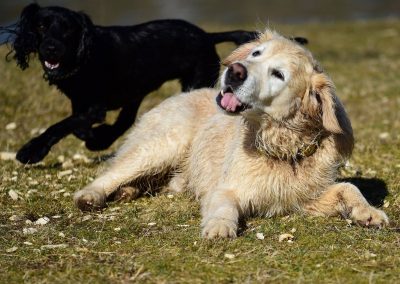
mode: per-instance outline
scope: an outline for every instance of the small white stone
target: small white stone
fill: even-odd
[[[384,133],[380,133],[379,136],[380,139],[385,140],[389,138],[390,134],[387,132],[382,132]]]
[[[15,160],[16,158],[16,153],[12,152],[0,152],[0,159],[3,160]]]
[[[188,227],[191,225],[183,224],[179,224],[176,226],[181,227]]]
[[[63,197],[69,197],[71,194],[72,193],[66,192],[63,194]]]
[[[63,217],[60,215],[55,215],[51,217],[54,219],[59,219]]]
[[[45,216],[45,217],[40,218],[34,222],[36,226],[37,225],[43,225],[47,224],[50,220],[49,218]]]
[[[9,190],[8,195],[9,195],[11,199],[15,201],[19,199],[18,193],[17,192],[13,190]]]
[[[18,215],[13,215],[9,217],[9,220],[12,221],[20,221],[24,218],[22,216]]]
[[[286,233],[279,235],[278,241],[280,242],[287,241],[292,241],[294,237],[293,235]]]
[[[167,198],[173,199],[174,197],[174,195],[173,194],[169,194],[168,193]]]
[[[55,244],[53,245],[43,245],[42,244],[41,249],[53,249],[62,248],[66,248],[69,246],[66,244]]]
[[[5,128],[7,130],[15,130],[17,128],[17,124],[14,122],[10,122],[12,123],[8,123]]]
[[[229,259],[233,259],[236,257],[234,256],[236,255],[227,253],[223,255],[225,256],[224,257]]]
[[[57,161],[60,163],[63,163],[65,160],[65,156],[64,155],[60,155],[57,157]]]
[[[18,248],[19,247],[14,246],[6,250],[7,253],[11,253],[16,251]]]
[[[118,232],[122,229],[120,227],[116,227],[117,228],[113,228],[115,229],[113,230]]]
[[[33,245],[33,243],[26,241],[22,243],[29,246],[31,246]]]
[[[37,185],[40,183],[38,181],[34,180],[33,180],[28,183],[31,185]]]
[[[27,235],[36,233],[38,230],[35,228],[30,227],[28,228],[23,228],[23,234]]]
[[[88,221],[88,220],[92,219],[92,216],[90,215],[84,215],[86,216],[82,217],[82,222]]]
[[[294,233],[298,230],[296,228],[292,228],[290,231],[292,233]]]
[[[64,238],[65,236],[66,235],[62,232],[61,231],[58,235],[59,237]]]
[[[67,176],[72,174],[72,170],[64,170],[66,171],[62,171],[58,173],[57,174],[58,178],[63,178],[61,177]]]
[[[390,202],[389,201],[385,201],[383,205],[384,208],[388,208],[390,206]]]
[[[151,222],[146,225],[150,226],[155,226],[157,224],[155,222]]]
[[[62,163],[62,168],[64,169],[68,169],[73,167],[74,166],[73,162],[69,159],[67,160],[66,161]]]
[[[86,243],[88,242],[88,240],[84,238],[82,238],[82,241]]]
[[[257,239],[262,240],[266,239],[265,238],[263,233],[256,233],[256,235]]]

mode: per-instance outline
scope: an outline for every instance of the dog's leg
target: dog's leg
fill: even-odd
[[[90,110],[86,113],[78,114],[74,114],[55,124],[50,127],[43,133],[39,136],[34,138],[24,145],[17,153],[16,158],[23,163],[36,163],[42,160],[48,153],[53,145],[59,142],[63,138],[70,134],[75,130],[81,128],[87,128],[97,122],[101,122],[105,116],[105,112],[100,111],[100,116],[97,110]]]
[[[121,187],[141,177],[149,176],[166,171],[179,165],[184,157],[191,141],[194,132],[193,119],[196,113],[195,109],[191,110],[188,106],[184,111],[176,111],[183,108],[179,104],[179,98],[174,98],[145,114],[139,121],[127,138],[126,142],[117,153],[116,157],[112,160],[108,169],[90,184],[83,189],[75,193],[74,200],[77,206],[82,210],[88,210],[105,207],[105,199]],[[180,97],[185,99],[185,95]]]
[[[127,131],[131,127],[135,120],[139,104],[131,104],[133,105],[126,106],[122,108],[117,119],[113,125],[105,124],[90,129],[91,134],[88,139],[85,140],[85,144],[88,149],[94,151],[102,150],[106,149],[119,137]]]
[[[225,238],[229,237],[234,238],[237,234],[239,218],[239,207],[236,200],[234,192],[230,190],[218,190],[207,193],[205,197],[201,200],[202,206],[202,236],[210,239],[220,237]]]
[[[388,224],[388,217],[384,212],[370,205],[361,193],[357,187],[349,183],[340,183],[329,186],[323,195],[306,206],[305,211],[313,215],[322,216],[334,216],[339,214],[346,218],[350,218],[354,222],[362,226],[382,227]]]

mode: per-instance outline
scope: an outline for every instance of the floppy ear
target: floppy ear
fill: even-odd
[[[243,60],[247,58],[247,57],[250,53],[258,44],[258,42],[250,42],[240,46],[236,49],[227,57],[221,62],[224,66],[227,66],[233,63],[234,62]]]
[[[36,27],[33,25],[33,21],[34,17],[41,7],[38,4],[34,3],[25,7],[22,12],[19,20],[16,25],[16,29],[15,31],[16,37],[12,45],[12,46],[15,51],[14,59],[17,61],[17,65],[23,70],[29,67],[29,54],[37,52],[37,44],[38,40],[36,31],[35,30]]]
[[[85,58],[88,54],[89,47],[92,43],[93,24],[90,18],[87,14],[80,12],[82,13],[78,13],[78,21],[81,26],[82,30],[80,41],[78,49],[77,54],[78,59],[81,60]]]
[[[308,110],[311,115],[315,115],[319,111],[322,118],[322,123],[324,128],[328,131],[332,133],[339,134],[343,133],[342,125],[341,125],[339,120],[341,116],[346,115],[342,106],[335,94],[335,88],[333,82],[323,73],[313,73],[311,80],[311,89],[305,102],[308,106]]]

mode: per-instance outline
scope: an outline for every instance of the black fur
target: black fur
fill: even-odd
[[[17,159],[23,163],[36,163],[45,157],[53,145],[69,134],[73,134],[84,142],[89,150],[99,150],[106,149],[133,124],[140,103],[146,94],[159,88],[165,81],[178,78],[184,91],[194,88],[209,87],[214,86],[219,74],[219,58],[215,49],[215,44],[224,41],[231,41],[239,45],[258,37],[256,32],[235,31],[222,33],[207,33],[190,23],[180,20],[159,20],[133,26],[115,26],[105,27],[94,25],[86,14],[69,10],[61,7],[41,7],[36,4],[31,4],[24,8],[14,30],[15,38],[12,47],[15,52],[14,58],[21,69],[29,67],[30,54],[37,54],[44,70],[44,77],[50,84],[54,84],[71,100],[72,112],[70,116],[48,128],[44,133],[25,144],[17,153]],[[121,109],[119,116],[113,125],[104,124],[106,111]],[[92,125],[102,123],[96,127]]]

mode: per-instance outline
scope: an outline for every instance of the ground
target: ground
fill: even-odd
[[[236,240],[201,240],[199,206],[195,200],[187,195],[158,194],[154,197],[144,197],[130,203],[113,203],[101,213],[81,213],[72,203],[72,193],[91,181],[104,163],[101,158],[115,151],[121,143],[121,138],[110,150],[98,153],[87,151],[81,142],[71,136],[56,145],[43,163],[36,166],[25,166],[7,158],[3,153],[0,162],[0,283],[93,283],[158,282],[187,283],[268,282],[289,283],[298,282],[321,283],[393,283],[399,281],[400,269],[400,174],[400,72],[400,21],[389,21],[281,26],[269,26],[285,34],[305,36],[310,40],[309,47],[336,84],[337,91],[351,118],[356,138],[354,154],[345,168],[341,170],[342,178],[350,179],[361,187],[370,201],[386,211],[391,221],[390,226],[381,230],[360,228],[352,225],[340,218],[321,218],[298,215],[250,219],[241,235]],[[68,115],[70,108],[68,100],[55,89],[42,80],[42,73],[36,61],[31,68],[23,72],[16,68],[15,63],[0,60],[0,152],[13,152],[46,127]],[[174,82],[165,85],[158,91],[148,96],[141,108],[142,113],[179,90],[179,85]],[[220,45],[220,55],[227,55],[234,45]],[[294,237],[278,242],[281,234],[290,234]],[[4,58],[8,50],[4,45],[0,50],[0,58]],[[211,31],[238,27],[206,27]]]

